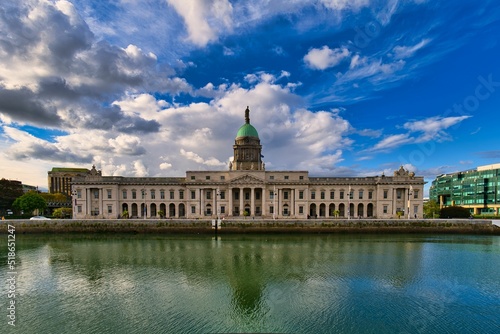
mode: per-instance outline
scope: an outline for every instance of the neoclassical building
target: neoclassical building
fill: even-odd
[[[88,174],[79,178],[74,178],[72,183],[73,205],[73,218],[78,219],[104,218],[115,219],[126,213],[127,217],[148,218],[159,218],[164,217],[188,219],[245,216],[257,218],[293,218],[297,219],[346,217],[379,218],[394,218],[400,216],[415,218],[423,218],[423,193],[424,179],[406,170],[402,167],[391,176],[355,177],[313,177],[306,171],[267,171],[262,160],[262,148],[257,130],[250,124],[249,107],[245,111],[245,123],[238,129],[233,147],[234,157],[227,171],[187,171],[185,177],[127,177],[105,176],[93,166]]]

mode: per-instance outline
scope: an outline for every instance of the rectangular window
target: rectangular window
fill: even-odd
[[[110,205],[107,206],[108,212],[108,214],[112,214],[112,206]]]
[[[413,192],[414,196],[414,199],[418,199],[419,197],[419,191],[418,190],[414,190]]]
[[[235,191],[237,192],[234,192],[234,198],[235,200],[239,200],[239,191]]]
[[[418,208],[419,206],[418,205],[414,205],[414,214],[416,215],[418,212]]]
[[[146,195],[146,191],[144,189],[142,190],[141,191],[141,198],[144,199],[145,199]]]
[[[99,190],[95,190],[94,193],[94,198],[97,199],[99,198]]]
[[[397,196],[397,199],[401,199],[402,195],[402,191],[401,190],[397,190],[396,192]]]
[[[270,176],[270,180],[274,180],[274,176]]]
[[[256,192],[255,195],[256,200],[260,200],[260,192]]]
[[[212,191],[210,190],[206,192],[206,199],[209,200],[211,199],[211,195]]]
[[[220,180],[225,180],[225,176],[220,176]]]
[[[221,214],[225,214],[225,206],[221,206],[220,208],[220,212]]]
[[[160,199],[165,199],[165,191],[164,190],[160,190]]]
[[[325,199],[325,193],[326,192],[322,191],[321,190],[320,197],[322,200]]]
[[[299,176],[299,180],[303,180],[304,178],[304,176]]]
[[[196,192],[195,191],[191,191],[191,199],[196,199]]]
[[[274,207],[272,206],[270,206],[270,211],[269,209],[270,214],[273,214],[274,212]]]
[[[243,194],[245,194],[245,200],[249,200],[250,198],[250,194],[251,193],[247,192]]]
[[[340,191],[340,196],[339,194],[340,198],[340,199],[344,199],[344,191]]]
[[[368,199],[372,199],[373,197],[373,193],[374,192],[370,191],[368,193]]]
[[[354,190],[353,192],[352,189],[349,193],[349,199],[353,199]]]
[[[134,189],[132,192],[132,199],[136,199],[136,192]]]
[[[304,197],[304,191],[299,191],[299,199],[303,199]]]
[[[107,198],[110,199],[112,198],[112,190],[109,190],[108,188],[107,193]]]
[[[210,176],[206,176],[206,180],[210,180]]]
[[[289,176],[284,176],[284,179],[287,180],[289,179]]]
[[[127,199],[127,190],[123,190],[122,193],[122,197],[123,199]]]
[[[383,193],[383,198],[386,199],[388,198],[388,190],[384,190]]]
[[[388,206],[386,205],[384,205],[383,208],[383,213],[386,214],[387,214],[388,210]]]
[[[220,199],[223,200],[225,199],[225,191],[220,191]]]
[[[155,199],[155,190],[152,190],[150,191],[151,199]]]
[[[273,200],[274,198],[274,191],[270,191],[269,194],[270,199]]]
[[[330,191],[330,198],[332,201],[335,197],[335,192],[334,191]]]
[[[172,200],[176,197],[175,196],[173,189],[172,191],[169,191],[169,195],[171,200]]]
[[[284,191],[283,194],[285,200],[288,200],[288,191]]]
[[[81,190],[77,190],[77,198],[81,199],[82,198],[82,194]]]
[[[179,199],[183,200],[184,198],[184,191],[183,190],[179,190]]]
[[[190,176],[191,180],[195,180],[195,176],[191,176],[191,178]]]
[[[304,212],[304,207],[303,206],[299,206],[299,214],[303,214]]]
[[[360,190],[358,195],[359,197],[359,199],[363,199],[363,190]]]
[[[80,205],[78,205],[77,209],[78,213],[82,213],[82,206]]]
[[[311,199],[315,199],[315,191],[311,191]]]
[[[191,213],[194,214],[196,213],[196,206],[191,206]]]

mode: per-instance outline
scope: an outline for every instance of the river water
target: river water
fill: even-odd
[[[500,236],[430,235],[223,235],[216,238],[212,236],[148,235],[16,235],[16,327],[8,325],[8,283],[3,284],[0,333],[218,333],[241,332],[314,333],[498,333],[500,326]],[[1,263],[7,264],[7,238],[5,234],[0,241]],[[8,268],[2,264],[1,279],[6,283]]]

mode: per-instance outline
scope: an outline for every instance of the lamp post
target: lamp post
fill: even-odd
[[[412,191],[412,187],[410,184],[410,187],[408,191],[408,205],[407,203],[408,207],[408,219],[410,219],[410,197],[413,193]]]

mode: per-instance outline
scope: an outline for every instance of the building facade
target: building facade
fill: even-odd
[[[472,214],[481,215],[496,215],[500,214],[500,164],[493,164],[478,167],[474,169],[453,173],[439,175],[432,183],[430,190],[430,199],[439,203],[441,208],[454,205],[469,208]]]
[[[245,123],[238,130],[233,147],[234,158],[226,171],[187,171],[185,177],[125,177],[105,176],[93,166],[87,175],[73,179],[72,185],[73,195],[73,215],[74,219],[104,218],[115,219],[122,216],[138,218],[158,218],[162,217],[195,219],[204,218],[247,216],[262,218],[294,218],[298,219],[346,217],[381,218],[394,218],[400,216],[412,218],[423,218],[423,177],[416,176],[402,167],[391,176],[355,177],[311,177],[307,171],[267,171],[262,160],[262,148],[257,131],[250,123],[248,106],[245,112]]]
[[[48,173],[48,187],[49,193],[60,193],[68,195],[66,196],[71,196],[71,185],[74,178],[79,177],[83,177],[89,174],[90,170],[86,168],[67,168],[55,167],[50,171]]]

